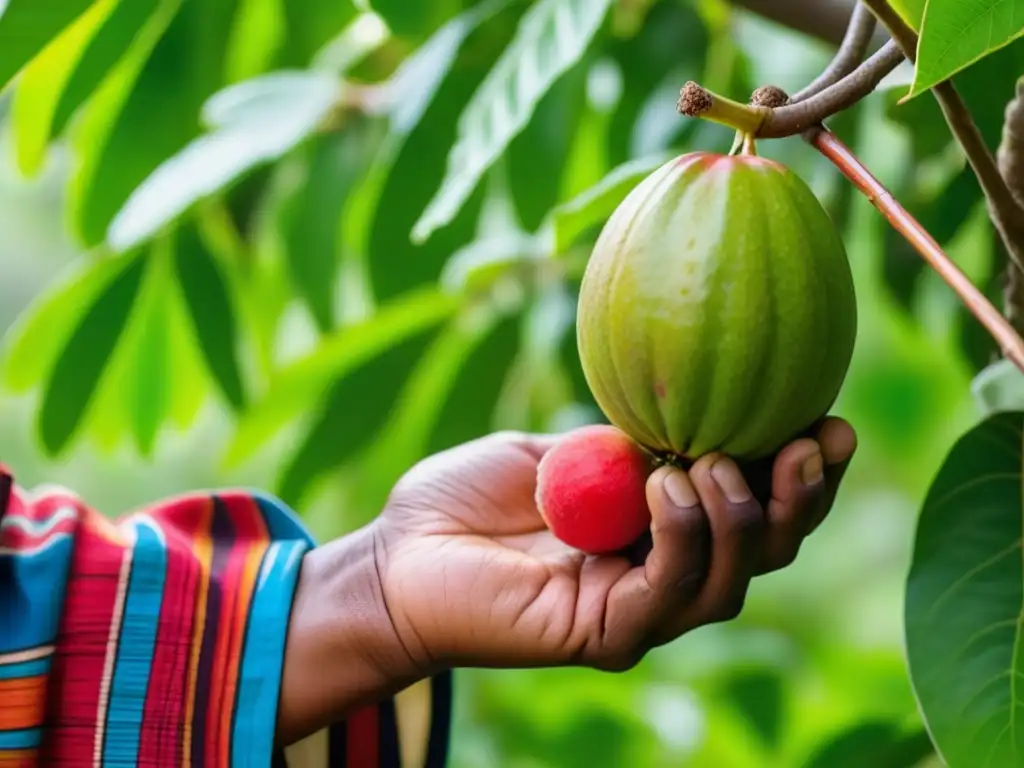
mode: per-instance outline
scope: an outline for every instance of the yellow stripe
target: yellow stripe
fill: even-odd
[[[431,704],[432,692],[430,678],[415,684],[397,694],[395,701],[396,718],[401,764],[403,768],[419,768],[425,764],[428,751],[431,719]]]

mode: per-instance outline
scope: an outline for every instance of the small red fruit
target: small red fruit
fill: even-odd
[[[604,425],[582,427],[568,434],[554,447],[547,452],[539,463],[536,502],[541,515],[551,532],[564,543],[589,554],[604,554],[618,551],[634,543],[651,525],[651,517],[646,500],[646,482],[653,469],[652,461],[637,443],[616,427]]]

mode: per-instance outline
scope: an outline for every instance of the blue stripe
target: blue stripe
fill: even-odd
[[[165,542],[157,529],[145,517],[132,520],[136,536],[132,559],[132,566],[125,602],[108,706],[103,749],[103,765],[135,766],[137,762],[140,736],[166,577],[167,555]]]
[[[257,491],[246,491],[258,505],[262,512],[272,541],[299,540],[305,541],[311,547],[316,545],[312,535],[295,512],[278,499]]]
[[[48,673],[52,662],[52,657],[48,657],[10,664],[0,664],[0,680],[3,680],[32,677]]]
[[[233,728],[231,766],[266,766],[271,764],[286,635],[289,622],[293,595],[303,556],[309,548],[304,540],[272,543],[264,558],[251,605],[241,661]]]
[[[28,553],[0,555],[0,572],[6,575],[0,582],[0,654],[30,649],[53,643],[56,638],[63,609],[65,591],[72,553],[72,537],[67,533],[59,533],[48,541],[45,548]]]
[[[0,750],[10,750],[27,749],[38,747],[41,743],[42,728],[32,728],[26,729],[7,731],[0,731]]]

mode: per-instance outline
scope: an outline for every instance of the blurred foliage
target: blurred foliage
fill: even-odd
[[[376,514],[397,477],[425,455],[498,429],[562,430],[601,419],[579,367],[573,318],[580,276],[597,231],[625,193],[668,156],[695,149],[727,151],[733,136],[720,126],[679,119],[673,106],[680,83],[692,78],[740,100],[766,81],[796,90],[823,68],[828,48],[716,0],[331,0],[8,0],[0,5],[0,79],[4,161],[0,166],[0,328],[4,328],[0,453],[26,483],[62,481],[112,515],[166,493],[232,482],[267,487],[300,510],[322,538],[344,534]],[[938,765],[917,704],[951,767],[971,766],[972,738],[1004,739],[997,726],[1018,723],[1011,683],[1021,674],[1013,650],[1023,601],[1020,556],[985,565],[1020,541],[1020,419],[1003,413],[1024,403],[1019,372],[1005,365],[988,368],[997,350],[954,296],[835,170],[795,138],[760,146],[809,181],[843,231],[855,274],[861,321],[854,363],[835,411],[855,423],[862,443],[830,520],[789,570],[758,580],[740,620],[696,631],[620,677],[579,670],[466,671],[458,677],[455,768],[615,766],[899,768]],[[829,123],[976,281],[997,299],[1005,258],[986,217],[982,192],[928,92],[903,102],[909,88],[953,74],[989,146],[999,141],[1005,106],[1024,67],[1024,44],[1004,3],[978,3],[977,14],[992,13],[992,35],[966,34],[951,49],[929,31],[963,18],[958,5],[920,2],[893,3],[924,36],[921,67],[902,66],[874,94]],[[904,580],[910,570],[907,615],[911,685],[903,651]],[[957,734],[957,707],[967,707],[981,730]],[[916,510],[937,472],[916,539]],[[949,663],[976,641],[979,655]],[[939,598],[950,582],[966,590]]]

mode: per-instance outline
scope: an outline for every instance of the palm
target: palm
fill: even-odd
[[[527,445],[495,441],[477,445],[473,451],[457,450],[437,455],[414,469],[396,488],[385,517],[406,534],[387,554],[386,591],[414,590],[445,597],[443,610],[431,600],[415,601],[407,621],[419,627],[432,627],[439,636],[488,638],[487,658],[515,659],[521,648],[530,647],[531,657],[536,655],[536,638],[541,635],[552,659],[574,653],[573,645],[585,645],[600,621],[609,589],[631,567],[623,558],[589,558],[559,541],[547,530],[534,501],[539,452]],[[452,632],[451,617],[459,617],[467,632]],[[470,662],[463,647],[451,649],[459,661]],[[433,566],[443,556],[444,568]]]

